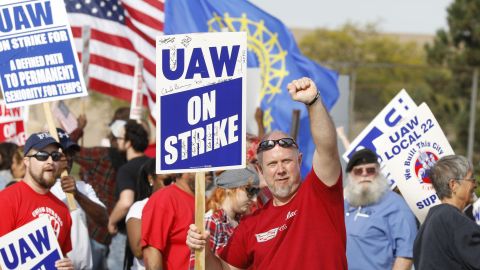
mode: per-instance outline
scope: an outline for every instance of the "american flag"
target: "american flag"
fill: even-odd
[[[75,40],[77,51],[81,60],[82,42],[82,27],[88,25],[91,29],[91,36],[89,48],[90,56],[90,63],[88,67],[89,88],[96,91],[119,98],[130,101],[132,91],[135,65],[139,58],[143,58],[143,77],[147,88],[146,101],[152,115],[155,111],[155,37],[163,34],[164,24],[164,0],[64,0],[68,14],[69,20]]]

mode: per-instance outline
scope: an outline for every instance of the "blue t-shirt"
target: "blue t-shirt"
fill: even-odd
[[[383,196],[378,203],[372,205],[357,207],[351,207],[345,199],[345,221],[347,236],[347,256],[348,266],[350,270],[381,269],[391,269],[396,257],[413,258],[413,245],[417,232],[417,228],[415,217],[402,197],[392,191],[388,191]]]

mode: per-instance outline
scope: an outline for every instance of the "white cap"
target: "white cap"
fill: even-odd
[[[124,133],[123,135],[122,129],[123,131],[126,123],[126,121],[122,120],[116,120],[110,125],[110,129],[114,137],[118,138],[123,137]]]

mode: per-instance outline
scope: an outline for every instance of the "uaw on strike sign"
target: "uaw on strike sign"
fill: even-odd
[[[441,203],[434,189],[429,175],[431,169],[438,159],[444,156],[454,154],[450,145],[441,128],[427,105],[423,103],[419,107],[412,111],[410,115],[401,120],[390,133],[380,137],[373,142],[379,154],[402,194],[411,209],[422,224],[431,206]]]
[[[62,253],[51,225],[47,217],[39,217],[31,222],[1,237],[0,238],[0,268],[4,270],[15,269],[51,270],[56,269],[55,262],[63,257]]]
[[[8,108],[82,96],[86,96],[87,92],[80,71],[77,55],[72,43],[73,39],[66,12],[64,0],[2,0],[0,4],[0,81],[4,99]]]
[[[157,119],[159,119],[157,126],[157,173],[194,172],[240,168],[245,166],[245,119],[247,42],[246,33],[242,32],[223,32],[164,36],[157,37]]]

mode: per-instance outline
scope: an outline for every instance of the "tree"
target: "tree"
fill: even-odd
[[[425,79],[424,72],[426,65],[425,54],[423,48],[415,43],[402,43],[394,38],[378,33],[376,24],[370,24],[363,26],[357,26],[349,23],[337,30],[318,29],[301,40],[300,47],[305,55],[344,74],[351,74],[356,73],[355,96],[354,121],[362,120],[369,121],[404,87],[410,94],[416,101],[424,101],[431,90]]]
[[[425,47],[427,54],[427,58],[429,63],[446,67],[450,73],[450,77],[439,78],[445,82],[439,83],[433,79],[428,83],[434,87],[438,99],[445,99],[456,100],[455,105],[458,110],[455,114],[449,114],[452,118],[452,125],[455,131],[455,139],[452,144],[457,153],[465,154],[467,145],[468,135],[469,107],[471,95],[472,77],[473,69],[480,67],[480,0],[455,0],[447,9],[447,15],[448,29],[441,29],[437,31],[434,43]],[[477,131],[474,149],[478,149],[480,142],[480,135]],[[480,159],[480,155],[474,153],[473,162],[476,165]],[[477,123],[478,121],[478,109],[477,111]]]

